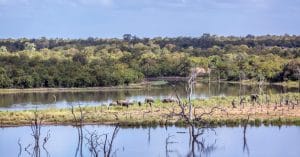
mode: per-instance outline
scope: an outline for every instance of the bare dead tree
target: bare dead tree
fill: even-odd
[[[72,104],[69,104],[69,105],[71,108],[71,113],[73,117],[74,123],[75,121],[75,126],[77,130],[78,138],[77,147],[75,153],[75,157],[80,156],[78,157],[82,157],[83,155],[83,129],[82,129],[84,121],[85,113],[84,115],[83,110],[81,106],[79,104],[78,110],[79,108],[79,115],[80,113],[79,117],[76,115],[74,107]]]
[[[211,130],[210,127],[206,126],[196,127],[195,122],[204,122],[204,117],[212,115],[216,110],[220,110],[223,111],[225,110],[217,106],[213,107],[208,111],[201,107],[198,107],[194,108],[191,100],[192,98],[194,88],[195,80],[197,76],[198,73],[194,73],[192,72],[187,82],[186,93],[186,100],[184,100],[178,95],[176,87],[175,89],[176,99],[177,99],[176,103],[179,107],[181,112],[177,113],[171,112],[172,116],[175,115],[179,116],[180,118],[186,122],[189,128],[191,150],[188,156],[196,156],[195,151],[195,146],[199,146],[198,147],[201,152],[210,152],[207,150],[213,150],[214,147],[205,147],[207,146],[204,139],[200,140],[199,139],[200,136],[204,134],[204,132]],[[201,113],[197,115],[196,109],[202,109]]]
[[[31,120],[31,124],[30,126],[32,134],[31,132],[31,134],[32,138],[33,136],[34,142],[33,144],[28,144],[24,149],[24,151],[28,153],[28,155],[35,157],[40,157],[41,155],[40,144],[41,136],[41,132],[43,117],[40,116],[38,111],[36,107],[33,113],[34,115],[33,119]],[[49,129],[45,138],[44,136],[43,145],[42,143],[43,148],[46,153],[47,156],[50,156],[45,146],[45,145],[48,141],[50,138],[50,131]],[[18,142],[19,148],[19,155],[17,156],[21,156],[22,152],[22,145],[19,138]],[[34,147],[31,147],[32,146]]]
[[[32,135],[34,138],[35,144],[34,142],[34,147],[33,156],[38,157],[40,157],[41,156],[40,151],[40,144],[41,128],[42,118],[39,118],[37,108],[36,109],[34,113],[34,117],[33,121],[31,125]]]
[[[189,119],[192,120],[193,118],[192,112],[193,110],[193,106],[191,102],[191,98],[193,94],[195,83],[195,81],[197,77],[198,73],[196,72],[191,72],[190,76],[187,83],[188,83],[188,86],[186,88],[187,93],[188,93],[187,97],[188,99],[189,115]]]

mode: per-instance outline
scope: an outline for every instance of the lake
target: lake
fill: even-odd
[[[21,93],[4,94],[0,94],[0,110],[16,110],[33,109],[36,105],[40,108],[63,108],[68,107],[69,104],[76,105],[80,104],[84,106],[87,105],[106,105],[113,101],[124,99],[132,101],[143,101],[147,97],[153,97],[154,99],[158,99],[175,96],[175,91],[171,84],[166,84],[168,85],[154,86],[153,88],[145,89],[134,89],[124,90],[124,89],[108,91],[103,91],[61,92],[43,92]],[[243,85],[228,83],[211,83],[210,85],[207,83],[198,83],[194,93],[193,98],[207,98],[213,96],[231,96],[244,95],[253,93],[257,93],[258,89],[258,85]],[[281,86],[275,85],[266,85],[264,87],[265,91],[271,91],[274,95],[275,93],[290,92],[297,92],[297,88],[286,88]],[[181,96],[185,95],[184,87],[182,83],[176,84],[177,91]]]
[[[219,127],[212,130],[207,130],[198,138],[200,143],[191,144],[189,138],[189,128],[172,127],[138,128],[120,128],[115,137],[111,148],[114,156],[129,157],[137,156],[150,157],[179,156],[191,156],[191,151],[194,156],[225,157],[231,157],[235,156],[242,157],[264,157],[268,156],[273,157],[299,157],[300,153],[299,144],[300,146],[300,127],[294,126],[284,126],[278,127],[272,126],[248,127],[244,137],[243,127]],[[82,128],[83,132],[83,140],[80,145],[77,128],[70,126],[45,126],[41,128],[41,133],[40,146],[38,150],[41,156],[68,157],[82,154],[82,156],[91,156],[90,154],[88,141],[90,136],[93,132],[98,135],[108,133],[108,139],[110,139],[115,126],[97,125],[87,125]],[[35,140],[31,134],[31,129],[28,125],[21,127],[0,128],[0,154],[5,157],[14,156],[23,156],[21,157],[31,156],[34,151]],[[48,142],[42,147],[43,139],[49,130],[50,137]],[[99,141],[104,138],[102,135]]]

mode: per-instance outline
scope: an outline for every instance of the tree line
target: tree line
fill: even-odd
[[[139,38],[129,34],[125,34],[122,39],[102,39],[98,38],[78,39],[49,39],[45,38],[35,39],[0,39],[0,88],[7,88],[59,87],[84,87],[118,85],[128,84],[142,81],[146,77],[173,76],[187,76],[191,67],[201,67],[213,69],[211,75],[212,79],[220,79],[234,81],[242,79],[251,79],[256,80],[265,79],[269,81],[277,81],[298,80],[300,71],[300,36],[291,36],[287,35],[281,36],[258,36],[248,35],[245,37],[226,37],[204,34],[200,37],[156,38]]]

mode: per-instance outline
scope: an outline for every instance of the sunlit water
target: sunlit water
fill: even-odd
[[[155,99],[161,99],[167,97],[175,96],[174,86],[173,88],[169,83],[168,85],[158,86],[154,88],[149,89],[145,89],[104,91],[82,92],[73,92],[35,93],[26,93],[4,94],[0,94],[0,110],[7,110],[16,109],[18,110],[35,108],[36,105],[40,108],[61,108],[68,107],[69,104],[76,105],[80,104],[84,106],[87,105],[108,105],[110,102],[122,99],[125,100],[136,101],[141,101],[143,102],[146,97],[152,97]],[[244,95],[258,92],[258,86],[241,86],[238,84],[220,83],[211,83],[210,87],[207,83],[202,83],[197,85],[194,93],[193,98],[207,98],[213,96],[235,96],[240,94]],[[284,88],[280,86],[270,85],[264,87],[265,91],[270,91],[274,94],[275,93],[288,92],[295,92],[298,90],[295,88]],[[181,84],[177,84],[177,91],[181,96],[185,95],[184,86]]]
[[[288,157],[300,157],[300,127],[293,126],[271,127],[260,126],[262,127],[248,127],[244,138],[243,127],[221,127],[217,128],[212,131],[206,132],[197,139],[203,142],[203,147],[199,149],[197,143],[194,147],[194,152],[196,156],[225,157]],[[140,156],[147,157],[182,156],[187,156],[192,151],[192,146],[189,142],[189,137],[188,128],[168,127],[169,128],[160,127],[155,128],[120,128],[114,141],[112,149],[115,156],[126,157]],[[78,145],[78,133],[76,128],[71,126],[44,126],[41,130],[42,133],[40,142],[41,144],[40,148],[41,156],[66,157],[75,156]],[[18,154],[23,157],[31,156],[33,152],[34,139],[32,135],[31,128],[29,126],[25,127],[0,128],[0,154],[4,157],[18,156]],[[114,130],[114,126],[87,126],[83,127],[83,139],[82,150],[77,153],[82,152],[83,156],[90,156],[90,152],[87,145],[88,132],[96,131],[98,135],[106,133],[110,136]],[[50,139],[45,145],[45,148],[42,147],[43,139],[49,129]],[[166,148],[166,139],[170,136],[169,143]],[[18,139],[20,139],[21,149],[18,144]],[[98,153],[102,156],[102,150]],[[26,152],[24,149],[28,147]],[[245,145],[245,139],[247,144]]]

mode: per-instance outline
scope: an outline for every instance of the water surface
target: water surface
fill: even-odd
[[[244,136],[242,127],[223,127],[215,128],[214,131],[208,131],[198,138],[204,145],[192,145],[189,139],[188,128],[169,127],[167,128],[162,127],[152,128],[120,128],[114,141],[112,149],[115,156],[128,157],[136,156],[151,157],[178,156],[188,156],[194,148],[194,156],[225,157],[231,157],[235,156],[242,157],[264,157],[268,156],[273,157],[299,157],[300,153],[300,127],[293,126],[273,127],[268,127],[262,126],[260,127],[248,127],[245,136]],[[70,126],[46,126],[41,129],[42,134],[40,138],[45,137],[49,129],[50,137],[49,141],[45,144],[45,149],[41,146],[39,150],[42,156],[66,157],[75,156],[78,145],[78,135],[77,128]],[[34,139],[31,134],[31,128],[27,126],[25,127],[18,127],[4,128],[0,129],[0,152],[1,156],[18,156],[19,153],[21,157],[31,156],[33,151]],[[95,131],[99,135],[108,133],[109,139],[114,129],[114,126],[107,126],[102,125],[98,126],[83,126],[83,136],[82,149],[77,153],[86,156],[90,156],[88,141],[89,133]],[[18,138],[22,147],[21,152],[18,143]],[[169,136],[168,144],[166,146],[166,141]],[[27,147],[27,151],[23,150]]]
[[[83,105],[106,105],[113,101],[124,99],[132,101],[143,101],[147,97],[152,97],[155,99],[159,99],[167,97],[171,97],[175,95],[175,91],[171,84],[166,84],[168,85],[156,86],[154,88],[144,89],[117,90],[109,91],[94,91],[72,92],[57,92],[23,93],[4,94],[0,94],[0,110],[15,109],[19,109],[19,110],[36,108],[34,107],[37,106],[40,108],[61,108],[68,107],[69,104],[76,105],[80,104]],[[207,98],[213,96],[231,96],[244,95],[258,92],[258,86],[249,86],[236,84],[224,83],[211,83],[210,85],[207,83],[199,83],[196,87],[193,98]],[[297,88],[285,88],[281,86],[269,85],[264,87],[265,91],[271,91],[274,95],[275,93],[290,92],[297,92]],[[182,96],[186,95],[185,94],[185,89],[182,83],[177,83],[176,85],[178,93]]]

